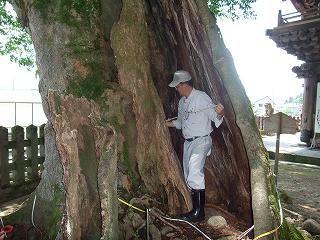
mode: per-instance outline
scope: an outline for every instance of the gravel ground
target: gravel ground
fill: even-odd
[[[311,218],[320,223],[320,167],[316,167],[304,165],[281,162],[279,166],[278,183],[278,187],[280,194],[282,197],[282,203],[283,207],[287,209],[295,212],[303,216],[298,217],[301,220]],[[293,214],[284,210],[285,216],[293,217],[298,218]]]

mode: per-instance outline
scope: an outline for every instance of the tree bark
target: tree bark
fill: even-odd
[[[145,5],[143,1],[132,1],[124,0],[121,14],[119,20],[112,30],[111,41],[116,60],[116,64],[118,71],[118,78],[120,86],[132,96],[133,102],[133,111],[136,117],[136,126],[138,130],[136,152],[137,163],[140,175],[148,190],[160,196],[163,188],[167,197],[170,210],[179,210],[181,203],[184,205],[189,201],[187,189],[184,183],[180,166],[170,140],[169,131],[165,127],[165,116],[160,98],[152,80],[151,69],[149,59],[150,53],[148,43],[148,31],[146,24]]]
[[[161,43],[151,42],[151,46],[158,49],[152,51],[153,55],[154,73],[158,70],[160,75],[154,74],[155,78],[155,83],[162,99],[167,115],[176,114],[176,107],[178,100],[178,96],[171,90],[167,88],[168,80],[163,82],[163,79],[170,79],[175,69],[185,69],[189,71],[194,79],[196,88],[205,91],[213,98],[223,103],[225,107],[225,123],[218,129],[216,129],[213,138],[213,154],[207,159],[206,166],[206,171],[207,201],[217,204],[223,204],[230,211],[243,220],[250,224],[251,220],[250,185],[249,170],[248,160],[241,134],[235,120],[235,115],[231,101],[223,82],[215,70],[213,64],[213,57],[209,40],[208,35],[202,22],[201,14],[195,1],[191,1],[150,1],[150,34],[155,31],[154,38]],[[173,132],[173,141],[179,156],[182,157],[182,147],[183,139],[175,132]],[[173,59],[173,63],[166,59]],[[168,56],[161,56],[165,53]],[[157,39],[157,35],[162,37]]]
[[[214,19],[209,16],[208,12],[203,5],[203,1],[197,0],[199,6],[202,6],[203,12],[202,16],[206,26],[206,30],[209,36],[211,36],[210,42],[213,55],[213,65],[223,81],[229,96],[232,103],[234,114],[236,117],[234,118],[244,144],[245,151],[248,159],[250,168],[251,194],[251,201],[253,213],[253,217],[255,228],[255,235],[257,236],[268,231],[273,228],[274,223],[273,220],[274,218],[273,213],[270,208],[266,208],[265,206],[270,206],[271,202],[269,201],[275,193],[272,189],[273,181],[268,154],[264,146],[258,129],[256,125],[254,116],[250,102],[247,96],[236,71],[231,54],[225,46],[218,28]]]
[[[273,188],[267,154],[256,126],[250,104],[234,67],[231,55],[224,45],[219,29],[204,0],[145,0],[141,1],[125,0],[120,1],[110,0],[75,1],[15,0],[15,9],[21,19],[28,19],[30,32],[34,44],[40,77],[39,87],[48,121],[46,129],[46,154],[45,169],[40,183],[34,194],[38,195],[36,221],[40,228],[53,240],[59,233],[64,239],[116,239],[118,235],[117,194],[129,197],[145,191],[162,202],[170,213],[182,212],[191,207],[190,197],[183,178],[181,164],[183,139],[179,131],[166,129],[164,119],[176,116],[179,97],[176,92],[167,87],[175,70],[182,69],[190,72],[197,88],[206,92],[216,101],[222,102],[225,107],[225,120],[221,127],[213,132],[213,154],[207,159],[205,168],[207,195],[207,203],[221,206],[235,216],[248,227],[255,223],[255,235],[272,228],[274,216],[270,210],[269,198],[275,195]]]

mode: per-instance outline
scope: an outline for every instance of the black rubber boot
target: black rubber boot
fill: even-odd
[[[201,189],[197,190],[196,189],[192,189],[191,194],[193,206],[193,210],[185,214],[180,215],[179,218],[179,219],[184,220],[190,222],[194,222],[203,221],[205,217],[204,207],[205,203],[205,189]]]

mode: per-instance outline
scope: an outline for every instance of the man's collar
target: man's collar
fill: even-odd
[[[192,90],[189,95],[189,96],[185,98],[188,99],[188,100],[192,98],[191,97],[195,94],[195,88],[192,88]]]

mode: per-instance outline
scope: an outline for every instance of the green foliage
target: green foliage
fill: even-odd
[[[35,64],[35,56],[31,38],[25,28],[22,28],[16,17],[14,16],[13,11],[4,0],[0,0],[0,55],[5,55],[9,56],[11,61],[16,63],[29,69],[33,68]]]
[[[219,17],[228,18],[232,20],[236,20],[242,18],[251,18],[255,17],[255,13],[252,9],[252,4],[257,1],[255,0],[207,0],[209,9],[215,16]]]
[[[304,239],[301,233],[294,225],[290,224],[284,219],[282,224],[277,233],[279,237],[280,240],[304,240]],[[275,217],[279,219],[278,220],[277,222],[280,222],[280,217],[278,214],[280,210],[277,200],[275,196],[271,195],[270,197],[270,201],[273,209],[274,210],[276,215]]]
[[[284,102],[286,103],[290,103],[303,104],[303,94],[301,93],[296,96],[294,97],[291,97]]]
[[[302,235],[301,233],[294,225],[290,224],[285,220],[284,221],[282,226],[279,230],[280,239],[287,240],[303,240],[305,239]]]

